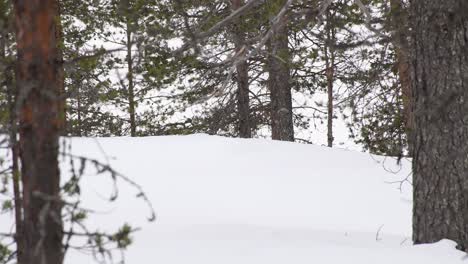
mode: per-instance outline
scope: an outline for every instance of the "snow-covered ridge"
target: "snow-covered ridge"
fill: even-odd
[[[411,190],[408,184],[390,183],[407,177],[411,165],[405,160],[399,168],[394,160],[362,153],[316,146],[255,139],[232,139],[202,135],[140,138],[81,138],[65,139],[72,144],[72,153],[111,162],[112,167],[142,185],[153,204],[158,217],[156,222],[150,223],[145,221],[148,212],[144,204],[135,198],[135,190],[120,184],[120,201],[109,206],[103,197],[109,193],[109,181],[99,176],[86,176],[83,188],[86,207],[93,207],[106,213],[95,215],[93,224],[107,228],[126,222],[144,228],[134,236],[135,242],[127,253],[126,263],[193,264],[230,263],[242,264],[311,263],[330,264],[353,263],[360,264],[421,263],[428,264],[463,263],[464,254],[455,250],[453,242],[443,241],[435,245],[411,246]],[[67,263],[89,263],[89,256],[74,254],[67,256]],[[68,172],[67,164],[62,167],[63,174]]]

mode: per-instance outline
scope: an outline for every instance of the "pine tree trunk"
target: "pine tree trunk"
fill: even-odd
[[[248,65],[248,61],[241,61],[236,65],[237,79],[237,98],[238,122],[239,136],[242,138],[252,138],[250,119],[249,96],[249,86]],[[233,39],[235,46],[236,54],[244,54],[243,49],[245,49],[245,34],[244,30],[242,26],[242,16],[236,22],[233,27]],[[243,0],[231,0],[232,10],[234,11],[243,6]]]
[[[24,248],[23,245],[23,232],[22,228],[23,224],[22,209],[22,205],[20,189],[19,157],[18,153],[17,130],[18,132],[15,98],[15,90],[13,80],[13,72],[12,65],[6,65],[6,68],[3,73],[3,82],[6,88],[9,117],[9,133],[12,156],[12,163],[11,167],[13,178],[12,180],[14,200],[15,224],[16,259],[18,263],[23,263]],[[7,62],[7,49],[9,43],[8,38],[8,14],[2,14],[2,20],[0,23],[5,27],[0,29],[0,63]]]
[[[412,52],[413,94],[412,99],[414,119],[414,130],[413,137],[414,147],[413,170],[414,205],[413,214],[413,239],[416,244],[435,242],[445,238],[457,241],[459,249],[468,250],[468,244],[468,130],[468,2],[464,0],[412,0],[410,17],[413,30]]]
[[[288,45],[288,32],[287,16],[284,16],[278,23],[274,29],[274,32],[269,43],[269,53],[267,65],[269,75],[268,84],[270,94],[272,139],[286,141],[294,141],[294,131],[292,105],[290,69],[290,53]],[[285,0],[274,0],[275,4],[281,8],[286,2]]]
[[[63,67],[59,67],[57,70],[57,88],[59,92],[60,99],[58,104],[59,110],[61,130],[65,135],[66,133],[67,120],[66,115],[67,111],[66,102],[67,96],[66,98],[65,85],[65,73]],[[55,6],[54,6],[56,14],[56,28],[55,33],[58,51],[58,55],[57,59],[59,62],[63,62],[63,50],[64,46],[63,27],[61,21],[61,11],[60,4],[59,0],[55,0]]]
[[[128,101],[129,105],[128,109],[129,113],[130,123],[131,136],[136,138],[136,132],[135,103],[134,88],[133,67],[132,46],[133,46],[132,42],[132,38],[131,23],[127,21],[127,26],[126,30],[127,34],[127,68],[128,72],[127,76],[128,80]]]
[[[77,108],[77,133],[78,137],[82,137],[83,135],[82,131],[85,129],[83,129],[82,118],[82,102],[81,104],[82,97],[81,90],[81,86],[79,83],[76,88],[76,92]]]
[[[15,238],[17,249],[16,255],[17,263],[23,263],[24,247],[24,243],[23,218],[23,214],[22,201],[20,189],[20,183],[19,160],[18,147],[17,134],[18,130],[17,123],[15,91],[12,80],[11,73],[8,71],[6,74],[7,98],[9,107],[10,139],[11,148],[12,154],[12,166],[11,168],[13,177],[12,181],[13,185],[14,202],[15,218],[15,226],[16,230],[15,234]]]
[[[328,43],[332,42],[333,43],[335,42],[335,38],[334,29],[330,25],[330,16],[328,11],[327,14],[327,19],[328,19],[326,28],[327,32],[327,44],[325,44],[325,51],[324,49],[325,57],[326,70],[327,88],[328,101],[327,108],[327,139],[328,147],[333,147],[334,136],[333,135],[333,127],[334,105],[334,99],[333,92],[335,69],[335,54],[333,49]]]
[[[24,234],[24,255],[23,264],[60,264],[62,260],[62,242],[63,230],[61,216],[60,187],[60,174],[58,166],[58,152],[61,123],[59,111],[60,95],[58,84],[60,63],[56,39],[56,25],[55,0],[34,1],[30,0],[14,0],[16,27],[17,55],[17,80],[19,108],[19,118],[21,173],[23,192]]]
[[[333,107],[334,109],[333,86],[333,72],[332,74],[333,69],[327,67],[327,92],[328,96],[327,111],[327,144],[329,148],[333,147],[334,136],[333,135],[333,118],[334,112]]]

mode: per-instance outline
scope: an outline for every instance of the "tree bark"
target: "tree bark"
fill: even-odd
[[[9,128],[10,146],[12,153],[12,180],[14,200],[15,223],[15,227],[16,257],[18,263],[23,263],[24,248],[23,245],[23,228],[22,230],[23,223],[20,187],[19,159],[18,150],[17,133],[18,129],[17,126],[16,103],[15,96],[16,94],[13,81],[13,65],[6,65],[6,68],[3,73],[3,82],[6,89],[7,100],[9,116]],[[0,21],[3,26],[0,30],[0,63],[8,63],[9,29],[9,14],[3,13]]]
[[[23,263],[24,245],[23,216],[22,200],[21,196],[20,183],[19,158],[18,149],[17,133],[18,133],[16,108],[15,91],[13,85],[12,76],[9,70],[6,74],[7,97],[9,108],[10,138],[10,142],[12,154],[12,172],[13,180],[12,178],[14,199],[15,221],[15,240],[17,248],[16,258],[18,263]]]
[[[57,72],[57,88],[59,92],[59,105],[58,103],[59,110],[61,131],[66,134],[67,118],[66,116],[67,112],[66,102],[67,98],[65,90],[65,73],[63,67],[58,67]],[[61,9],[59,0],[55,0],[54,6],[56,14],[56,28],[55,33],[57,45],[58,52],[57,59],[59,62],[63,62],[63,55],[64,43],[63,28],[61,20]]]
[[[58,83],[60,63],[56,37],[56,17],[55,0],[15,0],[14,5],[16,28],[17,54],[17,81],[19,112],[19,126],[20,138],[19,147],[21,163],[21,175],[23,191],[22,202],[24,217],[23,227],[24,231],[24,264],[60,264],[62,260],[62,245],[63,227],[61,217],[60,186],[60,176],[58,161],[59,134],[62,126],[59,113],[60,95]]]
[[[14,199],[15,221],[15,238],[17,249],[16,257],[18,263],[23,263],[24,248],[23,231],[23,216],[22,201],[20,189],[20,183],[19,160],[18,147],[17,134],[18,130],[16,109],[15,90],[13,86],[13,80],[11,70],[11,68],[5,71],[5,83],[7,90],[7,101],[9,108],[9,121],[10,129],[9,127],[10,146],[12,153],[12,165],[11,169],[13,178],[12,177]]]
[[[82,131],[85,129],[83,129],[82,118],[82,105],[81,101],[82,99],[81,88],[81,84],[78,84],[76,88],[76,92],[77,108],[77,135],[80,137],[84,136],[83,135]]]
[[[288,31],[287,14],[274,26],[274,31],[268,45],[269,51],[267,65],[269,76],[268,81],[268,85],[270,93],[272,139],[286,141],[294,141],[294,132],[291,89],[290,66],[290,53],[288,45]],[[275,5],[281,8],[287,2],[284,0],[275,0]]]
[[[413,94],[411,98],[413,107],[414,121],[413,141],[414,145],[413,172],[414,203],[413,214],[413,239],[416,244],[436,242],[442,239],[450,239],[456,241],[459,249],[467,251],[468,247],[468,143],[468,15],[468,2],[464,0],[419,0],[411,1],[410,14],[412,30],[412,52],[411,62]]]
[[[333,48],[326,44],[325,45],[325,50],[324,48],[326,69],[327,89],[328,100],[327,109],[327,139],[328,147],[333,147],[334,136],[333,135],[333,127],[334,105],[334,99],[333,92],[335,69],[335,54]],[[331,23],[330,18],[329,12],[327,12],[327,24],[326,28],[327,40],[328,43],[335,43],[335,35],[334,30],[330,24]]]
[[[126,30],[127,36],[127,68],[128,72],[127,76],[128,80],[128,94],[127,94],[129,106],[128,111],[129,111],[130,125],[131,136],[136,138],[136,133],[135,102],[134,87],[133,68],[132,45],[133,47],[132,40],[132,29],[131,22],[127,20],[127,26]]]
[[[248,63],[247,61],[241,61],[236,64],[237,80],[237,100],[238,122],[239,136],[242,138],[252,138],[251,127],[250,115],[249,100],[249,86]],[[238,18],[233,25],[233,40],[235,47],[236,54],[242,56],[245,52],[245,34],[244,30],[242,26],[242,17]],[[233,12],[243,6],[244,2],[243,0],[230,0]]]

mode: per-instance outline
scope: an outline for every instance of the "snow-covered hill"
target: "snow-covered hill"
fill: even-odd
[[[109,161],[114,168],[143,186],[157,213],[157,222],[147,223],[148,211],[143,203],[134,197],[137,191],[121,183],[119,202],[108,206],[104,197],[110,193],[110,182],[100,176],[86,176],[84,185],[85,206],[102,211],[94,217],[93,224],[107,229],[127,221],[143,229],[134,236],[134,243],[127,253],[126,262],[142,264],[228,264],[298,264],[302,263],[335,264],[351,263],[362,264],[431,264],[464,263],[464,254],[455,250],[453,242],[445,241],[432,245],[411,246],[411,189],[409,184],[394,183],[408,176],[410,163],[405,160],[400,168],[394,160],[356,152],[308,145],[260,140],[231,139],[202,135],[178,137],[72,139],[72,153]],[[67,256],[66,263],[89,263],[89,256],[74,253]],[[67,170],[63,164],[63,173]]]

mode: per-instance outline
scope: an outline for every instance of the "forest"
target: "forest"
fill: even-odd
[[[137,192],[137,199],[150,210],[149,220],[158,223],[158,211],[147,184],[142,184],[123,168],[96,157],[90,149],[76,154],[72,150],[88,140],[115,140],[130,149],[146,140],[187,136],[195,140],[194,134],[246,139],[239,144],[249,149],[262,140],[295,142],[296,147],[268,159],[270,153],[286,145],[277,145],[260,157],[282,170],[291,166],[294,157],[307,163],[306,158],[294,153],[303,147],[323,146],[323,151],[349,149],[391,159],[393,166],[410,167],[408,174],[399,173],[396,182],[411,187],[411,241],[416,245],[451,240],[459,252],[468,252],[468,86],[468,3],[464,0],[81,0],[0,0],[0,214],[12,216],[4,230],[0,227],[0,263],[39,264],[62,264],[69,249],[89,250],[97,261],[114,263],[114,251],[125,251],[133,241],[131,236],[140,229],[125,223],[113,231],[92,230],[84,223],[100,213],[81,206],[86,196],[82,182],[87,174],[105,175],[113,187],[108,203],[114,202],[121,193],[118,181]],[[136,155],[160,157],[150,162],[158,169],[158,160],[176,150],[183,158],[185,149],[176,141],[173,146],[155,142],[134,150]],[[240,161],[231,167],[257,170],[247,161]],[[319,150],[309,153],[311,162],[322,159]],[[334,164],[323,161],[329,168],[343,166],[338,158]],[[207,150],[215,143],[207,140]],[[100,153],[108,150],[100,146]]]

